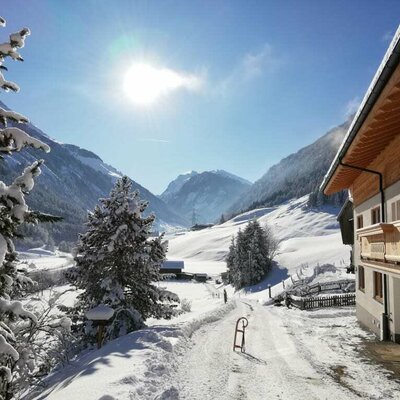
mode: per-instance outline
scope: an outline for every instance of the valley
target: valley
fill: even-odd
[[[14,0],[1,8],[0,22],[0,104],[0,400],[329,400],[346,399],[399,400],[400,368],[400,49],[399,2],[276,2],[119,0],[74,2]]]

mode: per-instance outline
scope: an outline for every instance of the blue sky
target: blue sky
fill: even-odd
[[[24,63],[7,63],[9,70],[5,77],[20,84],[22,90],[17,94],[2,93],[1,100],[16,111],[26,114],[38,127],[57,140],[90,149],[114,166],[157,194],[162,192],[170,181],[180,173],[190,170],[224,169],[253,181],[259,178],[269,167],[284,157],[315,140],[330,128],[342,123],[362,98],[400,21],[400,1],[310,1],[254,1],[184,0],[180,1],[86,0],[12,0],[3,5],[0,14],[7,19],[7,27],[0,30],[2,37],[23,26],[30,26],[32,33],[21,52],[25,59]],[[172,71],[182,77],[196,80],[196,86],[184,85],[170,92],[151,105],[138,106],[127,96],[123,85],[126,72],[135,61]]]

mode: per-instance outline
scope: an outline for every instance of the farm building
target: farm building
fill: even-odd
[[[399,28],[364,98],[344,140],[320,188],[328,195],[348,188],[352,200],[353,218],[346,217],[345,222],[352,220],[354,228],[354,244],[353,261],[356,268],[357,285],[356,290],[356,306],[358,320],[377,335],[380,339],[400,342],[400,28]],[[344,237],[348,243],[348,233],[352,231],[347,228]]]
[[[184,261],[179,261],[167,260],[162,263],[160,270],[160,273],[168,274],[177,274],[182,273],[182,272],[184,268]]]

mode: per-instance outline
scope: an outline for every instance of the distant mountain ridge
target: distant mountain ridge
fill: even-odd
[[[186,173],[178,175],[179,176],[169,183],[167,189],[159,196],[162,200],[167,202],[168,201],[174,196],[189,179],[198,174],[199,173],[195,171],[191,171]]]
[[[249,188],[250,189],[234,203],[227,211],[228,214],[234,214],[260,207],[278,205],[288,200],[301,197],[317,190],[337,151],[346,133],[351,121],[350,117],[346,122],[330,130],[324,135],[311,144],[302,148],[298,151],[284,158],[278,163],[269,168],[267,172]]]
[[[193,171],[186,174],[182,174],[169,184],[167,188],[159,197],[165,202],[187,220],[191,224],[194,218],[197,223],[212,223],[218,220],[223,212],[249,188],[251,184],[249,181],[223,170],[213,170],[200,173]]]
[[[107,196],[112,188],[115,181],[122,174],[114,168],[104,163],[101,158],[91,151],[69,144],[63,144],[54,140],[32,124],[18,126],[32,136],[37,138],[48,144],[51,148],[51,152],[47,154],[41,151],[29,148],[4,158],[0,163],[0,173],[1,179],[8,183],[22,172],[25,167],[37,159],[45,159],[42,169],[42,173],[35,182],[35,188],[27,198],[27,202],[32,208],[64,217],[62,222],[51,225],[42,225],[35,228],[27,227],[28,233],[35,229],[39,231],[36,236],[41,236],[40,240],[45,243],[49,240],[57,243],[62,240],[73,242],[77,241],[78,233],[83,231],[88,209],[92,210],[99,198]],[[148,212],[154,212],[157,217],[154,229],[164,229],[174,226],[184,226],[186,221],[177,215],[160,199],[135,181],[133,181],[133,189],[140,191],[141,198],[149,201]],[[4,104],[0,102],[0,107],[7,108]]]

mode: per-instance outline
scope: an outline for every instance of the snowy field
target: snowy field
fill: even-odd
[[[79,357],[67,367],[54,373],[46,382],[49,388],[38,395],[31,393],[26,395],[24,399],[58,399],[62,400],[91,399],[152,399],[159,390],[159,385],[171,372],[173,361],[173,354],[183,351],[191,335],[201,326],[209,322],[219,319],[236,305],[234,301],[224,307],[222,298],[218,298],[216,289],[207,283],[177,282],[163,282],[159,285],[178,294],[181,299],[189,299],[191,303],[191,311],[183,314],[171,320],[160,320],[150,319],[146,321],[148,328],[130,334],[106,344],[102,349],[89,351]],[[65,296],[69,306],[73,301],[69,291]]]
[[[60,270],[66,268],[71,267],[74,263],[73,257],[68,253],[57,251],[52,252],[41,248],[31,249],[27,251],[19,252],[19,257],[22,263],[27,265],[25,266],[29,272],[49,270],[56,269]]]
[[[339,269],[349,262],[350,248],[342,244],[340,232],[336,217],[337,209],[327,208],[320,210],[306,209],[308,195],[277,207],[257,209],[240,215],[220,225],[199,231],[189,232],[169,239],[169,249],[167,257],[172,260],[185,260],[185,272],[202,272],[215,276],[226,270],[225,259],[232,237],[237,234],[239,229],[244,229],[247,223],[256,217],[262,226],[267,225],[271,228],[275,236],[280,242],[279,251],[275,259],[280,270],[274,274],[284,277],[294,274],[301,264],[307,264],[311,266],[328,263],[335,264]],[[274,277],[272,283],[276,283]]]
[[[81,356],[69,366],[54,374],[47,380],[48,388],[39,396],[28,395],[24,399],[97,400],[134,399],[153,400],[218,400],[245,399],[254,400],[277,399],[299,400],[320,399],[397,399],[398,384],[379,366],[370,363],[362,354],[362,342],[373,338],[357,325],[353,308],[325,309],[310,312],[271,306],[264,307],[254,301],[242,299],[230,302],[225,306],[220,306],[220,300],[211,296],[209,301],[214,303],[214,309],[209,312],[188,314],[181,319],[160,324],[154,323],[147,328],[122,337],[107,344],[101,350],[92,350]],[[249,324],[246,334],[246,353],[232,352],[232,346],[235,321],[242,316],[248,317]],[[199,283],[193,294],[204,289],[204,296],[209,291]]]
[[[342,245],[336,218],[332,210],[316,211],[305,209],[306,197],[275,208],[265,208],[241,215],[221,225],[201,231],[181,234],[169,239],[168,259],[184,260],[186,272],[205,272],[215,278],[226,269],[224,261],[232,236],[250,220],[255,217],[263,224],[268,224],[281,242],[274,270],[262,283],[235,293],[230,286],[217,285],[213,282],[201,283],[178,281],[162,281],[157,285],[178,294],[180,298],[190,303],[190,310],[171,320],[147,319],[147,328],[130,334],[106,344],[102,349],[89,351],[79,356],[67,367],[51,375],[46,381],[47,388],[39,394],[29,393],[24,399],[85,399],[92,400],[135,399],[152,400],[255,399],[329,399],[344,398],[395,399],[398,386],[381,368],[367,361],[360,352],[363,341],[373,339],[356,322],[354,307],[305,311],[272,306],[268,294],[269,283],[273,296],[283,292],[283,279],[287,288],[300,279],[309,283],[328,282],[355,277],[345,273],[345,265],[349,257],[349,248]],[[244,315],[250,320],[246,338],[246,353],[233,353],[232,348],[235,321]],[[76,293],[68,292],[62,301],[70,305],[75,300]],[[223,306],[222,291],[226,288],[230,301]],[[52,263],[46,260],[41,266]]]

